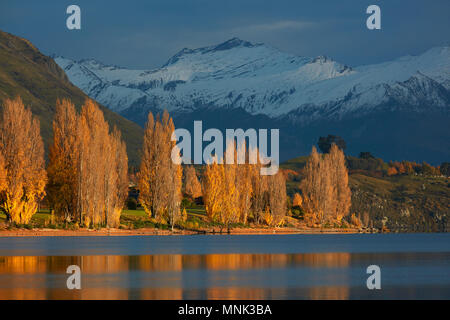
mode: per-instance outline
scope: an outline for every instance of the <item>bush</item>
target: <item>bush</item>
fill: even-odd
[[[445,176],[450,176],[450,164],[449,162],[445,162],[441,164],[440,169],[441,174]]]
[[[301,207],[294,206],[296,207],[293,207],[291,211],[292,215],[293,218],[302,219],[304,219],[304,212],[301,208]]]
[[[181,208],[192,207],[192,202],[187,198],[183,198],[181,202]]]

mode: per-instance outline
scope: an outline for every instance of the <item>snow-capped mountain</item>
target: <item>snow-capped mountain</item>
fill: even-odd
[[[94,60],[75,61],[61,57],[54,58],[58,65],[64,69],[71,81],[88,95],[113,110],[142,125],[146,122],[147,113],[167,109],[174,118],[176,127],[189,127],[193,120],[203,120],[209,127],[246,128],[268,127],[284,128],[280,132],[282,160],[308,152],[319,136],[331,133],[341,135],[347,140],[350,152],[369,150],[389,160],[401,159],[436,161],[448,161],[450,157],[450,68],[450,47],[446,46],[432,48],[417,56],[405,56],[385,63],[354,67],[350,67],[323,56],[312,58],[285,53],[264,44],[255,44],[235,38],[218,45],[196,49],[184,49],[172,57],[161,68],[153,70],[134,70],[103,64]]]
[[[184,48],[158,70],[132,70],[115,66],[108,66],[94,60],[75,61],[58,56],[55,61],[63,68],[72,82],[90,96],[118,113],[134,106],[153,109],[166,109],[172,112],[189,111],[204,107],[241,108],[254,115],[261,114],[274,118],[289,114],[304,114],[304,120],[325,116],[341,117],[348,113],[365,112],[393,99],[404,104],[419,107],[426,103],[435,107],[448,108],[448,97],[444,93],[450,89],[450,47],[436,47],[418,56],[408,56],[384,63],[352,68],[322,56],[314,58],[303,57],[285,53],[263,44],[254,44],[235,38],[218,45],[193,50]]]

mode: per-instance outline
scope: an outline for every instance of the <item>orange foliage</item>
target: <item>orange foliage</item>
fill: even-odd
[[[303,200],[303,207],[306,211],[308,218],[310,216],[313,224],[314,220],[322,224],[327,221],[335,221],[340,223],[343,217],[348,214],[351,204],[351,192],[348,183],[348,172],[345,163],[345,158],[343,153],[337,146],[333,144],[329,154],[320,155],[314,147],[304,170],[305,176],[300,185],[304,195]]]
[[[140,191],[139,199],[145,210],[148,215],[162,221],[168,219],[173,228],[174,223],[180,219],[181,190],[182,186],[182,170],[181,165],[175,164],[172,160],[172,155],[176,142],[171,139],[175,129],[172,118],[170,118],[169,114],[165,111],[161,119],[157,117],[156,122],[151,112],[149,114],[145,130],[143,147],[140,170],[138,177],[138,183]]]
[[[293,201],[292,206],[295,207],[301,207],[303,202],[303,200],[300,194],[299,193],[295,193],[293,199]]]
[[[88,99],[83,106],[80,115],[77,114],[73,105],[69,100],[58,101],[53,126],[54,133],[53,142],[50,148],[48,173],[49,177],[49,200],[57,215],[68,221],[75,221],[87,227],[91,225],[105,225],[109,227],[117,227],[120,222],[120,214],[127,196],[128,188],[128,161],[125,144],[121,139],[121,134],[116,128],[110,133],[108,124],[104,118],[103,113],[93,101]]]
[[[4,103],[0,121],[0,152],[4,166],[2,170],[2,175],[6,178],[2,184],[3,188],[1,195],[1,205],[9,221],[20,224],[27,224],[30,220],[33,214],[37,211],[38,203],[45,194],[44,190],[47,178],[45,170],[44,152],[44,148],[40,132],[39,121],[33,117],[31,111],[24,106],[20,97],[13,100],[7,99]]]

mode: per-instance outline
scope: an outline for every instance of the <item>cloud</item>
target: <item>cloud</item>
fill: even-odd
[[[240,31],[244,30],[250,32],[258,32],[283,31],[288,29],[297,31],[313,27],[317,24],[312,22],[304,21],[285,20],[283,21],[277,21],[272,23],[262,24],[257,24],[243,27],[239,28]]]

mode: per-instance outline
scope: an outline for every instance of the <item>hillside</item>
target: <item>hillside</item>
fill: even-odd
[[[19,95],[23,100],[25,105],[31,108],[32,112],[40,119],[42,135],[47,149],[52,133],[52,122],[56,100],[60,98],[68,98],[72,100],[78,109],[79,109],[87,97],[83,92],[69,81],[64,71],[57,65],[53,59],[44,55],[32,44],[28,40],[20,38],[0,30],[0,102],[7,98],[14,98]],[[100,106],[111,126],[115,125],[121,130],[126,144],[131,165],[136,165],[138,161],[138,150],[142,143],[143,130],[139,126],[104,107]]]
[[[392,176],[380,175],[375,176],[361,170],[350,170],[349,183],[352,193],[352,205],[350,212],[362,215],[366,211],[376,227],[380,228],[382,219],[386,220],[386,225],[391,231],[416,232],[448,232],[450,228],[450,184],[449,179],[441,176],[433,176],[418,174],[409,175],[405,174]],[[280,167],[290,173],[287,185],[288,194],[292,196],[295,192],[299,192],[299,185],[301,178],[301,170],[309,157],[303,156],[285,162]],[[347,162],[356,159],[348,156]],[[300,173],[296,176],[293,172]]]

